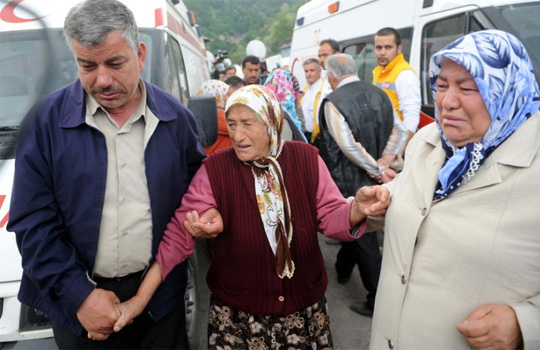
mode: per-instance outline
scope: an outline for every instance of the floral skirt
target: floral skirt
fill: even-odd
[[[286,316],[266,315],[255,315],[233,309],[211,295],[208,331],[208,348],[220,350],[231,349],[251,349],[255,350],[274,349],[332,349],[333,345],[329,317],[327,311],[327,302],[325,297],[318,302],[302,310]]]

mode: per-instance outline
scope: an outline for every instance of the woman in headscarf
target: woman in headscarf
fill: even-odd
[[[389,199],[383,195],[363,203],[373,189],[364,189],[348,202],[343,198],[314,147],[306,143],[284,142],[281,138],[283,111],[274,93],[264,86],[250,85],[236,91],[227,102],[226,117],[233,148],[209,156],[193,179],[180,207],[167,227],[157,255],[157,261],[149,271],[136,297],[119,306],[123,315],[117,325],[119,329],[130,319],[142,311],[153,292],[175,265],[185,260],[193,250],[193,237],[213,237],[211,262],[207,275],[207,283],[212,293],[208,332],[210,349],[237,348],[287,348],[332,349],[332,339],[326,304],[327,273],[318,241],[317,231],[337,240],[355,240],[357,231],[363,231],[366,214],[381,215]]]
[[[229,90],[229,85],[219,80],[212,79],[204,82],[197,94],[199,96],[214,96],[216,100],[217,114],[217,124],[218,128],[216,141],[211,146],[204,148],[205,153],[209,155],[220,149],[233,146],[229,137],[225,117],[225,106],[227,99],[227,94]]]
[[[302,131],[302,122],[298,119],[296,110],[297,100],[300,93],[298,81],[288,70],[282,69],[276,69],[268,76],[264,84],[267,87],[273,91],[277,97],[285,114],[284,113],[284,118],[288,120],[289,124],[291,123],[295,125],[290,125],[295,140],[308,142]]]
[[[413,138],[407,147],[405,168],[388,187],[393,195],[386,217],[384,251],[372,328],[371,348],[376,349],[388,348],[423,349],[491,349],[540,348],[540,94],[530,59],[520,41],[510,34],[495,30],[486,30],[466,35],[435,54],[430,63],[430,83],[436,106],[436,123],[423,128]]]

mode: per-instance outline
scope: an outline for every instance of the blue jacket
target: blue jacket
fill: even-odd
[[[15,164],[15,172],[8,230],[15,232],[22,258],[23,274],[18,297],[22,303],[43,311],[57,324],[79,335],[83,329],[76,316],[77,309],[94,288],[88,276],[92,274],[97,250],[101,217],[104,201],[107,167],[107,153],[105,136],[98,130],[85,123],[86,108],[83,88],[79,80],[49,95],[29,112],[21,124],[20,135]],[[205,155],[198,141],[197,125],[193,115],[175,98],[151,84],[146,83],[147,105],[160,121],[145,149],[145,167],[152,214],[153,234],[152,255],[155,256],[164,231],[168,223]],[[154,319],[159,319],[183,301],[187,275],[187,261],[175,268],[158,289],[147,308]]]

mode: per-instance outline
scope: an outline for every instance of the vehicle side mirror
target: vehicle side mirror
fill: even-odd
[[[197,122],[199,135],[199,140],[203,148],[209,147],[216,141],[218,129],[217,122],[218,115],[217,114],[216,101],[214,96],[191,96],[188,102],[188,108],[193,114]]]

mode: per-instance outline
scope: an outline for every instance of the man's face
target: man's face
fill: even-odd
[[[229,78],[229,77],[237,75],[236,74],[236,69],[228,69],[227,71],[226,69],[225,75],[225,79]]]
[[[397,55],[401,53],[402,49],[402,45],[396,45],[395,36],[392,34],[389,35],[381,36],[376,35],[374,39],[375,55],[379,65],[385,68]]]
[[[318,81],[321,75],[321,69],[317,66],[318,65],[314,62],[307,64],[303,66],[304,68],[305,77],[308,84],[311,85]]]
[[[335,54],[334,50],[332,48],[329,43],[325,43],[319,47],[318,56],[322,69],[326,69],[325,62],[331,55]]]
[[[259,79],[260,69],[260,63],[258,64],[253,64],[247,61],[244,67],[242,67],[242,71],[244,75],[244,80],[249,84],[257,84]]]
[[[119,31],[112,31],[103,43],[92,46],[85,46],[73,40],[73,51],[78,67],[79,78],[86,91],[110,113],[119,113],[138,104],[140,100],[140,96],[138,86],[140,77],[140,73],[143,69],[146,55],[146,47],[143,43],[139,44],[137,53],[129,46]]]

